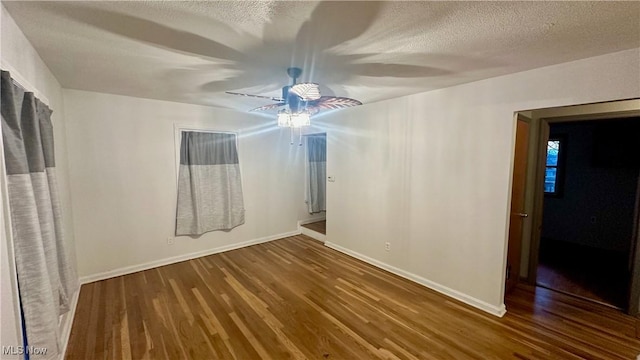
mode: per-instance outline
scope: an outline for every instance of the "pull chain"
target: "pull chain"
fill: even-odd
[[[290,127],[290,144],[293,145],[294,143],[294,135],[295,129],[294,127]],[[303,145],[302,141],[303,137],[302,131],[302,127],[300,127],[299,130],[299,144],[297,145],[301,146]]]

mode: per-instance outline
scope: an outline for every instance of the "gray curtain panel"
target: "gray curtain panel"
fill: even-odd
[[[8,72],[1,71],[1,104],[2,126],[9,204],[21,305],[24,315],[24,324],[28,346],[47,348],[46,356],[31,356],[31,358],[58,358],[60,350],[58,327],[59,316],[69,310],[71,297],[78,288],[78,281],[74,266],[70,264],[62,230],[61,211],[56,182],[53,130],[50,118],[51,110],[31,93],[14,84]]]
[[[308,164],[308,177],[307,196],[308,210],[310,214],[326,211],[326,134],[320,134],[318,135],[310,135],[306,137],[307,142]]]
[[[182,133],[181,141],[176,224],[176,235],[200,235],[207,232],[217,230],[229,230],[244,223],[244,206],[240,171],[237,151],[235,134],[190,131]]]

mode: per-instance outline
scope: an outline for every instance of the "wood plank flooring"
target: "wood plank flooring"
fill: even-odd
[[[315,223],[303,224],[302,226],[317,232],[321,234],[325,234],[326,236],[326,222],[324,219],[323,221],[313,222]]]
[[[425,288],[330,249],[304,235],[288,238],[88,284],[83,286],[65,359],[420,359],[634,359],[640,352],[640,340],[636,339],[634,319],[612,309],[539,288],[519,286],[507,300],[508,313],[502,318],[494,317]]]
[[[630,280],[630,274],[627,268],[629,253],[594,248],[562,241],[558,241],[542,238],[540,246],[540,260],[537,273],[537,284],[552,289],[572,294],[623,309],[627,307],[628,288]]]

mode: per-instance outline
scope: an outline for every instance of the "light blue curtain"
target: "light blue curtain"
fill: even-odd
[[[308,135],[306,138],[307,149],[308,167],[307,202],[309,214],[318,213],[326,210],[326,134],[318,134],[314,135]]]

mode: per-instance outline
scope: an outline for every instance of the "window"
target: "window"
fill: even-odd
[[[561,188],[561,176],[562,168],[561,170],[562,163],[561,158],[561,154],[563,150],[563,139],[559,138],[551,138],[547,144],[547,153],[544,188],[545,194],[552,195],[559,195]]]
[[[176,236],[187,235],[198,236],[210,231],[219,230],[227,231],[245,223],[245,213],[238,153],[237,148],[237,134],[233,133],[196,130],[177,129],[180,138],[180,150],[179,159],[176,220]]]

